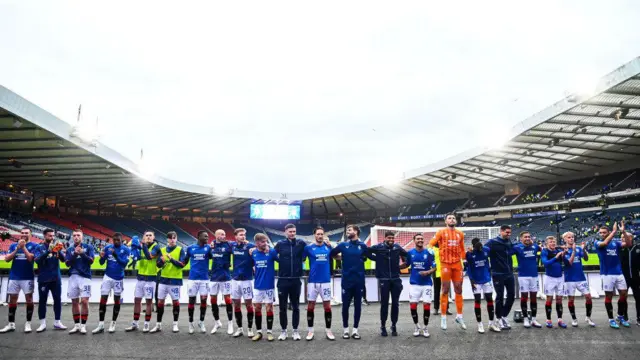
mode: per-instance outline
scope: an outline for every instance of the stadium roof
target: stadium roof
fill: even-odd
[[[495,139],[497,146],[476,148],[424,167],[398,174],[389,174],[388,178],[334,189],[305,193],[272,193],[233,189],[218,189],[179,182],[146,173],[143,164],[136,163],[109,148],[90,139],[83,129],[75,128],[0,85],[0,160],[0,181],[14,184],[38,193],[63,197],[68,203],[89,206],[124,206],[153,211],[174,211],[219,216],[223,211],[225,216],[245,214],[248,204],[257,201],[302,202],[304,215],[320,216],[391,209],[395,211],[399,206],[504,192],[505,187],[516,183],[522,186],[556,182],[634,167],[640,163],[640,58],[636,58],[600,79],[594,89],[583,94],[572,94],[514,126],[504,139]]]

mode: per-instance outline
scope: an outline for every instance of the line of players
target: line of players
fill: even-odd
[[[142,299],[147,303],[142,331],[153,333],[161,331],[166,296],[170,296],[173,302],[173,331],[178,333],[179,303],[183,267],[191,261],[188,285],[189,333],[206,332],[204,320],[210,295],[214,322],[213,334],[221,327],[217,297],[221,293],[224,298],[228,321],[227,333],[236,337],[243,336],[241,302],[244,298],[247,315],[248,336],[257,341],[262,338],[262,308],[267,312],[267,340],[272,341],[273,312],[275,274],[274,261],[281,262],[278,289],[280,303],[281,341],[287,338],[287,300],[291,301],[293,309],[293,340],[300,340],[298,302],[303,258],[310,259],[307,315],[309,330],[306,340],[314,339],[313,329],[315,300],[321,296],[325,317],[325,336],[331,340],[336,339],[331,332],[330,279],[330,258],[343,260],[343,338],[359,339],[358,327],[362,292],[364,288],[364,262],[367,258],[379,262],[376,271],[381,293],[381,334],[385,337],[389,295],[392,301],[391,320],[391,335],[397,335],[398,299],[403,287],[399,276],[401,268],[411,267],[410,311],[415,327],[414,336],[430,337],[427,329],[433,288],[431,274],[436,270],[434,253],[424,247],[424,237],[417,233],[413,239],[415,248],[408,252],[394,242],[395,233],[387,232],[383,243],[369,248],[359,240],[359,229],[356,225],[347,227],[347,240],[332,250],[321,227],[314,230],[316,243],[309,245],[295,238],[295,225],[285,227],[286,239],[269,248],[267,235],[257,233],[254,245],[246,241],[244,229],[235,229],[235,242],[226,242],[224,230],[217,230],[215,242],[208,246],[208,234],[202,230],[197,236],[198,243],[184,249],[177,245],[177,234],[168,232],[168,247],[160,248],[151,231],[145,232],[142,242],[132,241],[131,248],[124,245],[121,234],[115,233],[113,244],[107,245],[99,255],[100,264],[108,263],[102,283],[98,326],[92,333],[103,333],[108,295],[113,292],[115,302],[109,332],[114,332],[119,311],[125,269],[131,256],[138,269],[134,305],[134,321],[125,331],[138,330]],[[60,300],[61,286],[59,262],[64,261],[69,267],[68,297],[72,299],[73,327],[69,333],[85,333],[91,287],[91,265],[94,259],[93,247],[82,243],[82,231],[73,231],[73,246],[66,250],[53,242],[53,230],[44,231],[45,241],[40,245],[28,242],[30,230],[26,228],[21,231],[22,239],[11,246],[6,261],[13,261],[9,284],[9,323],[0,333],[14,331],[18,293],[24,291],[26,299],[27,317],[25,332],[31,332],[30,322],[33,312],[33,262],[39,265],[38,288],[40,296],[39,313],[41,324],[37,332],[46,330],[46,299],[50,291],[54,299],[55,329],[66,329],[60,321]],[[525,316],[525,327],[542,327],[536,320],[537,266],[540,257],[545,267],[545,284],[547,327],[551,327],[551,303],[555,294],[559,327],[567,327],[562,320],[562,295],[579,291],[585,296],[588,325],[595,326],[591,319],[591,298],[581,262],[589,256],[582,247],[576,247],[573,233],[564,233],[565,248],[558,248],[553,237],[547,238],[547,247],[541,250],[532,242],[530,233],[524,232],[519,235],[521,243],[508,250],[518,257],[522,309]],[[498,332],[510,328],[506,318],[512,302],[494,310],[492,281],[497,282],[493,268],[492,241],[509,240],[511,229],[507,226],[501,227],[501,236],[491,240],[484,247],[477,238],[472,241],[473,248],[464,249],[464,234],[455,228],[455,216],[447,216],[447,228],[438,232],[429,245],[439,248],[441,260],[449,259],[442,265],[444,297],[448,291],[449,281],[453,281],[456,294],[461,296],[461,282],[454,271],[462,258],[467,260],[467,273],[472,283],[475,300],[475,312],[479,332],[484,333],[480,308],[481,296],[486,296],[490,330]],[[619,249],[631,243],[631,237],[622,229],[622,241],[612,240],[618,229],[616,223],[612,233],[603,227],[599,230],[602,240],[597,243],[610,326],[616,328],[611,301],[615,289],[619,290],[618,321],[625,326],[630,326],[623,316],[626,310],[626,287],[620,267]],[[157,284],[157,322],[154,328],[150,327],[153,299]],[[351,299],[354,303],[354,325],[350,334],[348,323]],[[461,307],[456,300],[457,313],[456,322],[466,330]],[[198,294],[200,298],[200,319],[196,327],[193,318]],[[569,308],[573,319],[572,326],[577,326],[573,296],[569,295]],[[418,323],[417,306],[422,299],[424,329]],[[446,298],[440,327],[446,329]],[[461,248],[460,257],[451,256],[455,251],[447,248]],[[231,254],[234,258],[234,272],[230,272]],[[531,314],[527,310],[527,298],[531,300]],[[236,320],[237,330],[233,330],[233,314]],[[252,331],[254,317],[257,333]],[[209,269],[209,261],[213,259],[213,268]],[[501,316],[494,322],[494,313]]]

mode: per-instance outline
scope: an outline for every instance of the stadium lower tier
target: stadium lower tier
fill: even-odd
[[[600,274],[597,272],[586,272],[591,293],[596,298],[604,295]],[[137,282],[136,278],[124,278],[122,298],[122,303],[128,304],[132,304],[134,299],[134,292]],[[378,302],[380,298],[378,288],[378,280],[371,275],[366,278],[366,299],[370,302]],[[100,302],[100,289],[103,277],[94,276],[91,280],[91,293],[90,302],[95,303]],[[331,281],[332,298],[340,300],[342,277],[333,277]],[[400,301],[408,301],[410,286],[408,276],[402,276],[403,288],[400,297]],[[469,300],[474,298],[472,289],[468,277],[465,276],[463,286],[463,299]],[[8,284],[8,276],[2,276],[0,279],[0,299],[6,299],[6,291]],[[181,303],[188,303],[187,285],[188,280],[185,278],[181,287],[180,300]],[[62,282],[62,294],[63,301],[71,302],[67,295],[67,289],[69,277],[63,275]],[[307,279],[303,277],[300,299],[300,303],[306,303],[307,289]],[[538,277],[540,290],[544,289],[544,281],[543,274],[539,274]],[[34,302],[38,302],[38,292],[36,291],[33,296]],[[516,298],[519,297],[518,284],[516,275]],[[24,302],[24,294],[20,293],[19,302]],[[224,303],[222,296],[218,296],[218,300],[220,304]],[[575,296],[580,296],[580,292],[576,292]],[[275,303],[279,302],[276,295]],[[276,289],[278,279],[276,277]],[[628,293],[632,294],[631,288]]]

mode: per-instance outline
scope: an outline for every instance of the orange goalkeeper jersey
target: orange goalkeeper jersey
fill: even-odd
[[[435,235],[430,241],[430,246],[434,246],[437,244],[439,247],[440,262],[449,264],[458,263],[465,258],[466,254],[464,243],[464,234],[462,231],[448,227],[443,229],[438,230]]]

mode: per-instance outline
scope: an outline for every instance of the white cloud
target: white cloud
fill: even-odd
[[[563,97],[588,68],[589,76],[601,76],[640,53],[640,33],[630,30],[640,14],[640,4],[633,0],[589,1],[539,1],[526,4],[511,1],[397,2],[368,1],[282,2],[195,2],[119,1],[103,2],[2,0],[0,4],[0,82],[66,121],[73,122],[78,103],[82,103],[86,119],[100,118],[102,141],[136,161],[141,147],[163,177],[204,185],[266,191],[313,191],[383,178],[385,169],[416,168],[487,142],[478,130],[510,126]]]

